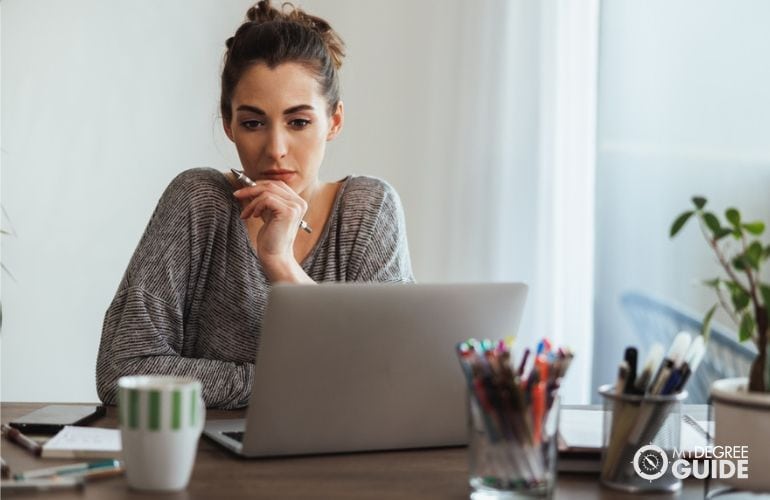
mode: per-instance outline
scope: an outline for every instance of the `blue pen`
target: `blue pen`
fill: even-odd
[[[682,368],[675,368],[672,372],[662,389],[661,394],[664,395],[668,395],[672,393],[677,387],[682,377],[683,372]]]

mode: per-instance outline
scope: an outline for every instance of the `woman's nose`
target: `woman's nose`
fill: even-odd
[[[268,156],[274,159],[280,159],[286,156],[288,147],[288,143],[287,138],[282,130],[273,129],[270,133],[267,145],[267,152]]]

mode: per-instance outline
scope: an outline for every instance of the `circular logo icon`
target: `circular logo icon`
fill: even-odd
[[[637,474],[642,478],[651,481],[658,479],[664,475],[668,467],[668,457],[663,449],[655,445],[647,445],[638,449],[633,459],[633,466]]]

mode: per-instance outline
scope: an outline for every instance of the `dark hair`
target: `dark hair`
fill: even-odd
[[[329,114],[333,113],[340,99],[338,70],[341,66],[344,55],[344,42],[325,20],[308,14],[288,3],[283,4],[281,10],[271,6],[270,0],[261,0],[247,11],[246,20],[226,42],[227,50],[222,71],[220,107],[223,119],[229,122],[232,118],[231,100],[237,84],[245,71],[257,62],[264,62],[271,69],[284,62],[295,62],[305,65],[315,76],[327,101]],[[288,12],[282,11],[289,7]]]

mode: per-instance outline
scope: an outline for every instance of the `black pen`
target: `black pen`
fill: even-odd
[[[245,186],[255,186],[256,184],[253,180],[248,177],[242,172],[231,168],[231,172],[236,176],[236,180]],[[305,220],[301,220],[298,227],[308,233],[312,233],[312,229],[309,225]]]
[[[626,394],[633,394],[635,390],[634,386],[636,382],[638,350],[634,347],[627,347],[624,354],[624,359],[628,365],[628,372],[623,392]]]

